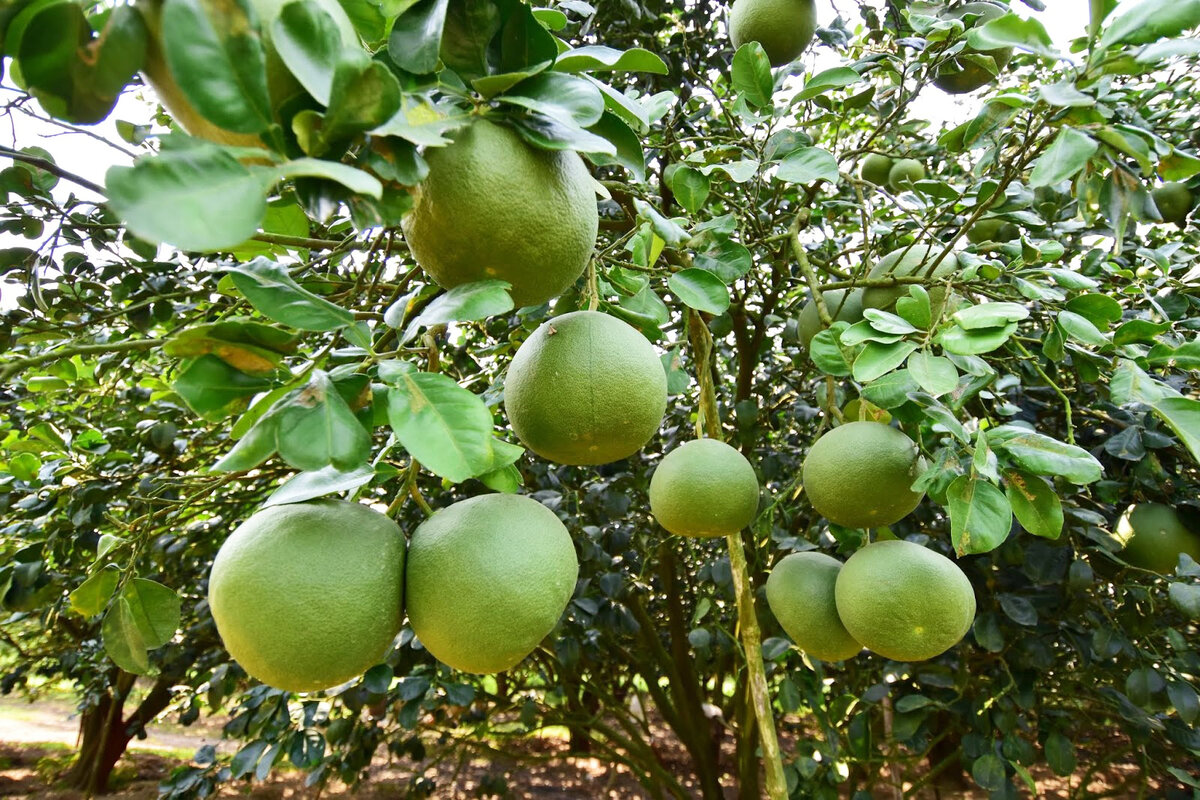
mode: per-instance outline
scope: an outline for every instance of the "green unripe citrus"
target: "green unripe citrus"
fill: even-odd
[[[958,271],[960,265],[954,253],[947,254],[934,268],[934,263],[944,249],[925,245],[912,245],[889,253],[878,261],[869,273],[869,278],[904,277],[919,276],[929,278],[946,276]],[[893,287],[872,287],[864,290],[862,300],[863,308],[892,309],[899,298],[909,294],[907,284]],[[935,307],[944,302],[945,291],[943,286],[928,287],[931,299]]]
[[[430,149],[425,155],[430,171],[420,187],[412,210],[402,226],[417,263],[440,285],[447,288],[486,279],[509,281],[516,307],[541,304],[563,293],[583,273],[593,253],[598,229],[598,213],[593,180],[579,155],[571,150],[550,151],[531,146],[510,128],[480,119],[458,134],[451,146]]]
[[[980,51],[967,47],[950,62],[941,66],[933,82],[937,87],[950,94],[960,94],[972,92],[995,80],[995,75],[984,66],[962,56],[979,55],[991,57],[995,62],[997,70],[1003,70],[1013,55],[1011,47]],[[967,24],[967,30],[987,23],[1008,13],[1007,8],[988,2],[972,2],[944,14],[945,18],[962,20],[969,15],[976,17],[973,22]]]
[[[880,423],[863,421],[846,423],[825,433],[812,446],[802,466],[802,479],[805,491],[814,509],[832,522],[850,528],[867,528],[889,525],[912,513],[925,493],[910,490],[920,471],[916,444],[899,430]]]
[[[258,511],[240,525],[221,546],[211,569],[207,596],[217,628],[230,655],[252,676],[272,686],[291,691],[313,691],[333,687],[365,672],[384,656],[401,628],[406,540],[397,525],[388,517],[358,503],[324,500],[307,503],[274,506]]]
[[[870,153],[861,162],[860,172],[862,179],[878,186],[887,185],[891,169],[894,163],[892,158],[882,154]]]
[[[767,600],[772,612],[786,633],[801,650],[813,657],[827,661],[837,661],[852,657],[862,649],[862,645],[852,637],[841,622],[836,606],[835,587],[842,565],[838,560],[824,554],[812,551],[789,554],[772,569],[765,586]]]
[[[752,466],[738,450],[716,439],[700,439],[687,442],[666,455],[655,470],[649,488],[649,499],[652,513],[661,526],[673,534],[706,538],[723,536],[739,532],[753,520],[757,511],[759,496],[759,485]]]
[[[772,66],[778,67],[789,63],[799,57],[811,41],[817,26],[814,0],[735,0],[730,13],[730,36],[735,49],[750,41],[758,42],[764,49]]]
[[[1182,227],[1186,224],[1187,218],[1195,203],[1195,198],[1190,190],[1185,184],[1178,182],[1166,182],[1152,190],[1152,197],[1162,219],[1166,223],[1174,223]]]
[[[838,289],[823,292],[822,297],[828,311],[835,321],[845,321],[853,324],[863,318],[862,290],[858,289],[850,291]],[[798,316],[797,329],[798,342],[807,349],[813,337],[823,329],[818,310],[814,302],[810,300],[802,307]]]
[[[411,627],[423,645],[444,664],[469,673],[492,673],[507,670],[523,660],[554,629],[572,596],[578,574],[578,562],[570,535],[556,515],[533,499],[517,495],[489,494],[457,502],[435,513],[415,530],[410,540],[405,601]]]
[[[1130,506],[1119,519],[1116,536],[1125,546],[1119,555],[1130,564],[1164,574],[1174,574],[1180,553],[1185,553],[1200,562],[1200,535],[1186,527],[1173,508],[1165,505],[1153,503],[1143,503]]]
[[[896,160],[889,171],[887,183],[893,191],[898,192],[910,188],[916,182],[924,179],[926,174],[925,167],[921,162],[914,159],[907,158]]]
[[[623,459],[640,450],[658,430],[666,409],[667,387],[665,372],[656,351],[640,332],[618,319],[599,312],[581,311],[558,316],[540,325],[518,349],[509,367],[504,390],[504,404],[513,430],[527,447],[542,457],[562,464],[595,465]]]
[[[995,242],[1008,242],[1017,238],[1020,234],[1019,229],[1013,224],[997,218],[983,218],[976,221],[967,231],[967,239],[974,244],[979,244],[990,241]]]
[[[971,627],[977,607],[970,580],[953,561],[931,550],[904,540],[888,540],[869,544],[852,555],[842,567],[835,586],[835,595],[838,614],[847,631],[865,647],[887,658],[898,661],[919,661],[933,658],[957,644]]]

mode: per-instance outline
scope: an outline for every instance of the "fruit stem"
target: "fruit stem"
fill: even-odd
[[[787,788],[762,656],[761,633],[757,619],[753,586],[749,573],[741,532],[726,537],[735,592],[739,628],[749,676],[753,715],[757,726],[766,776],[767,795],[772,800],[787,800]],[[713,385],[712,342],[711,333],[697,312],[690,309],[688,322],[699,392],[697,435],[722,441],[718,409]]]

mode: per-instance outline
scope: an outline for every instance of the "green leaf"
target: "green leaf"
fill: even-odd
[[[757,42],[748,42],[737,49],[732,62],[731,71],[731,80],[733,88],[751,105],[762,108],[771,106],[774,87],[774,81],[769,60],[762,46]]]
[[[382,196],[383,188],[379,180],[368,173],[345,164],[316,158],[298,158],[270,167],[255,167],[257,173],[269,176],[269,183],[273,184],[279,180],[301,177],[312,177],[330,180],[338,183],[355,193],[369,196],[377,199]]]
[[[1176,607],[1190,619],[1195,620],[1200,620],[1200,586],[1174,582],[1169,585],[1169,599]]]
[[[1142,319],[1133,319],[1124,323],[1116,330],[1113,340],[1113,345],[1120,346],[1136,343],[1153,343],[1160,334],[1170,329],[1171,325],[1169,322],[1155,323]]]
[[[320,370],[314,370],[306,386],[289,394],[272,413],[276,418],[276,438],[279,455],[290,465],[300,470],[317,471],[331,465],[343,471],[354,470],[366,463],[370,455],[371,439],[327,374]]]
[[[86,617],[92,617],[102,612],[116,588],[121,571],[115,565],[108,565],[87,578],[80,586],[70,593],[69,598],[71,610]]]
[[[937,340],[947,352],[962,356],[977,355],[991,352],[1002,346],[1017,331],[1018,322],[1012,322],[1001,328],[990,328],[968,331],[957,325],[945,328]]]
[[[252,22],[253,17],[247,0],[220,2],[216,0],[166,0],[162,7],[162,50],[171,73],[188,102],[208,121],[224,129],[245,134],[262,133],[273,123],[273,116],[267,82],[265,50]]]
[[[271,24],[272,43],[287,68],[310,95],[323,105],[328,106],[335,72],[344,50],[347,46],[333,17],[313,0],[295,0],[283,6],[279,15]]]
[[[695,265],[716,275],[727,285],[748,273],[753,268],[753,258],[748,248],[738,242],[728,239],[718,239],[713,245],[701,252],[695,254],[694,261]]]
[[[397,439],[411,455],[432,472],[455,483],[498,469],[493,452],[493,417],[482,399],[460,386],[450,378],[440,374],[414,372],[396,376],[395,384],[388,392],[388,418]]]
[[[1031,188],[1035,188],[1054,185],[1071,178],[1084,168],[1099,147],[1098,143],[1088,135],[1071,127],[1063,127],[1049,149],[1034,162],[1029,184]]]
[[[589,133],[606,140],[612,145],[616,152],[616,156],[608,156],[598,153],[589,153],[588,157],[595,163],[602,166],[613,163],[619,164],[629,170],[638,181],[645,181],[645,156],[640,138],[625,121],[618,115],[606,110],[599,121],[587,129]]]
[[[796,96],[796,100],[806,100],[837,88],[841,88],[858,82],[862,76],[856,70],[846,67],[836,67],[819,72],[806,82],[801,92]]]
[[[510,292],[511,284],[500,280],[483,280],[457,286],[434,299],[408,324],[400,343],[409,342],[421,327],[428,327],[449,322],[474,321],[510,311],[514,308]]]
[[[932,322],[932,307],[928,292],[925,288],[919,285],[914,284],[909,286],[907,296],[900,297],[896,303],[896,313],[918,329],[926,331]]]
[[[401,91],[399,81],[383,63],[368,59],[365,54],[358,51],[348,51],[356,56],[351,58],[344,54],[334,73],[329,107],[323,114],[313,111],[300,112],[293,120],[293,129],[303,150],[310,156],[322,156],[361,133],[377,128],[392,119],[401,108]],[[381,187],[372,194],[378,198]]]
[[[1044,746],[1047,762],[1055,774],[1064,777],[1074,774],[1077,764],[1073,743],[1065,735],[1058,731],[1054,731],[1047,736]]]
[[[147,674],[150,670],[147,647],[136,622],[128,600],[121,595],[111,606],[102,623],[102,636],[106,653],[117,666],[126,671],[135,674]]]
[[[668,286],[680,301],[690,307],[716,315],[722,314],[729,308],[730,300],[728,290],[718,277],[703,269],[692,267],[670,275]]]
[[[1200,463],[1200,401],[1184,397],[1163,398],[1152,406],[1154,410],[1175,433],[1197,463]]]
[[[1193,725],[1200,716],[1200,696],[1192,686],[1181,680],[1168,682],[1167,687],[1167,695],[1170,702],[1182,720],[1189,725]],[[1194,591],[1189,593],[1195,598],[1196,605],[1192,614],[1193,619],[1199,618],[1196,612],[1200,612],[1200,587],[1188,586]],[[1171,586],[1184,585],[1171,583]]]
[[[823,373],[836,377],[843,377],[851,375],[851,370],[844,353],[837,341],[837,331],[831,329],[819,331],[809,343],[809,357]],[[835,323],[835,326],[841,325],[841,329],[845,329],[845,323]]]
[[[479,480],[486,486],[493,491],[510,494],[514,494],[518,492],[523,483],[522,475],[515,465],[510,464],[478,476]]]
[[[264,378],[248,375],[234,368],[221,359],[213,355],[204,355],[187,363],[172,384],[172,388],[193,411],[212,421],[218,421],[226,417],[251,396],[271,388],[271,382]]]
[[[406,10],[395,20],[388,42],[388,55],[395,64],[408,72],[419,74],[433,73],[437,66],[447,17],[448,0],[422,0]]]
[[[331,465],[315,471],[301,472],[291,478],[274,491],[263,504],[262,507],[303,502],[315,498],[346,491],[354,490],[370,481],[375,475],[374,469],[365,463],[349,470],[342,470]]]
[[[247,263],[226,267],[234,284],[256,310],[277,322],[304,330],[325,331],[336,330],[355,323],[352,313],[308,291],[294,281],[284,266],[262,257]]]
[[[1057,319],[1058,324],[1069,337],[1087,345],[1103,349],[1107,348],[1112,344],[1090,320],[1074,312],[1067,310],[1061,310]]]
[[[260,464],[277,452],[278,417],[268,412],[257,420],[229,452],[209,468],[218,472],[236,472],[248,470]],[[279,391],[284,392],[287,387],[280,387]]]
[[[565,123],[587,128],[598,123],[605,109],[604,96],[594,84],[582,78],[558,72],[543,72],[520,82],[497,99],[532,110]]]
[[[1108,329],[1111,324],[1121,320],[1123,314],[1123,310],[1119,302],[1107,294],[1093,293],[1086,293],[1073,298],[1067,303],[1066,308],[1070,311],[1084,317],[1098,329]]]
[[[1167,3],[1156,0],[1142,0],[1111,21],[1102,34],[1097,46],[1098,52],[1119,44],[1145,44],[1169,37],[1173,37],[1200,24],[1200,0],[1177,0]]]
[[[237,320],[230,320],[223,322],[199,325],[186,328],[171,336],[162,348],[166,354],[178,358],[195,358],[208,354],[215,355],[234,368],[251,375],[268,376],[274,373],[286,353],[294,352],[297,338],[285,331],[261,323]]]
[[[257,740],[244,745],[233,757],[230,762],[231,777],[236,779],[250,775],[269,746],[268,742],[261,740]]]
[[[911,342],[898,342],[887,344],[872,341],[867,343],[854,361],[852,372],[854,379],[861,383],[868,383],[897,368],[917,349],[918,345]]]
[[[661,58],[652,52],[641,48],[632,48],[626,52],[603,46],[586,46],[567,50],[559,55],[554,65],[554,70],[561,72],[598,72],[603,71],[626,72],[642,72],[665,75],[669,72],[666,64]]]
[[[895,314],[877,309],[870,308],[865,310],[864,315],[871,328],[882,333],[894,335],[904,335],[917,332],[917,329],[901,317]]]
[[[1019,524],[1028,532],[1037,536],[1050,539],[1058,539],[1061,534],[1064,522],[1064,516],[1060,500],[1057,494],[1042,478],[1019,471],[1005,471],[1005,493]]]
[[[1053,45],[1053,40],[1040,22],[1033,18],[1026,20],[1013,13],[1008,14],[973,28],[967,32],[967,40],[970,47],[978,51],[1015,48],[1050,58],[1059,58],[1060,55]]]
[[[990,552],[1004,542],[1010,530],[1012,521],[1012,511],[1008,500],[1001,491],[989,482],[964,475],[954,480],[947,489],[946,494],[949,507],[952,540],[958,555]]]
[[[205,252],[232,248],[248,239],[256,232],[266,213],[266,196],[269,185],[227,151],[213,146],[205,145],[184,150],[174,150],[139,159],[132,167],[114,166],[106,174],[106,190],[109,206],[123,219],[134,234],[147,241],[170,244],[186,250]]]
[[[586,153],[599,153],[613,158],[617,155],[616,147],[608,140],[572,123],[565,123],[560,120],[536,113],[513,121],[514,129],[524,138],[536,147],[552,150],[574,150]]]
[[[933,355],[925,351],[918,351],[911,354],[906,365],[910,373],[919,386],[935,398],[952,392],[957,388],[959,375],[953,363],[947,358]]]
[[[873,404],[883,409],[896,409],[908,401],[910,393],[920,389],[907,369],[902,369],[887,374],[862,388],[861,396]]]
[[[154,649],[170,642],[179,626],[181,617],[181,599],[175,591],[164,585],[152,580],[136,578],[126,583],[119,597],[128,607],[131,616],[138,629],[144,646],[148,649]]]
[[[13,455],[8,461],[7,470],[19,480],[29,483],[37,478],[42,462],[34,453],[22,452]]]
[[[485,0],[455,0],[445,17],[444,31],[440,35],[441,43],[440,56],[445,65],[467,81],[484,75],[489,71],[488,51],[490,43],[501,28],[502,22],[499,4]],[[407,47],[408,43],[400,43],[398,48]]]
[[[669,182],[676,199],[684,209],[692,213],[696,213],[702,208],[710,193],[710,179],[698,170],[686,165],[681,165],[672,174]]]
[[[966,330],[974,330],[994,328],[1001,328],[1012,322],[1018,322],[1029,317],[1030,313],[1027,307],[1018,303],[1004,302],[986,302],[981,304],[969,306],[954,313],[953,317],[960,327]]]
[[[1096,98],[1079,91],[1073,82],[1068,81],[1041,86],[1038,91],[1041,99],[1048,104],[1059,107],[1089,107],[1096,104]]]
[[[836,158],[826,150],[815,147],[807,147],[791,152],[779,165],[776,176],[780,180],[793,183],[807,184],[822,180],[836,184],[840,175]]]
[[[1045,435],[1012,425],[1003,425],[989,431],[989,441],[994,450],[1001,451],[1023,468],[1037,475],[1059,476],[1077,485],[1085,485],[1100,480],[1103,473],[1101,465],[1090,453],[1074,445],[1067,444]]]

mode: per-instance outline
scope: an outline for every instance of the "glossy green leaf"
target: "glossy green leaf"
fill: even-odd
[[[680,271],[671,275],[667,285],[680,301],[692,308],[716,315],[724,313],[730,305],[730,296],[725,284],[716,276],[704,269],[692,267]]]
[[[968,306],[955,312],[953,317],[960,327],[968,331],[995,328],[1002,328],[1012,322],[1018,322],[1029,317],[1030,313],[1027,307],[1021,304],[1008,302],[986,302],[980,304]]]
[[[771,106],[774,87],[774,81],[769,60],[762,46],[757,42],[749,42],[739,47],[733,58],[731,68],[731,82],[734,89],[751,105],[762,108]]]
[[[121,596],[112,604],[104,618],[101,631],[106,654],[117,666],[126,671],[135,674],[146,674],[151,670],[146,645],[127,599]]]
[[[300,286],[290,275],[284,266],[264,258],[259,258],[249,263],[227,267],[234,284],[256,310],[277,322],[302,330],[319,331],[336,330],[355,323],[352,313],[316,295]]]
[[[1089,319],[1077,313],[1067,310],[1061,310],[1057,319],[1058,324],[1069,337],[1086,345],[1103,349],[1108,348],[1111,343]]]
[[[1029,183],[1031,188],[1055,185],[1074,176],[1085,167],[1092,156],[1099,147],[1098,143],[1085,133],[1070,127],[1063,127],[1048,150],[1035,161]]]
[[[1058,731],[1054,731],[1047,736],[1044,746],[1047,762],[1056,775],[1065,776],[1072,775],[1075,771],[1077,764],[1073,743],[1065,735]]]
[[[474,321],[511,311],[514,306],[510,293],[511,284],[500,280],[483,280],[456,286],[434,299],[407,326],[401,339],[402,343],[411,341],[421,327],[428,327],[451,322]]]
[[[837,160],[832,154],[822,148],[806,147],[791,153],[780,163],[776,175],[780,180],[792,183],[807,184],[822,180],[836,184],[839,177]]]
[[[558,72],[543,72],[521,82],[497,99],[527,108],[566,123],[586,128],[595,124],[600,120],[605,108],[604,96],[594,84],[582,78]]]
[[[107,565],[87,578],[80,586],[70,593],[69,598],[71,610],[86,617],[95,616],[103,611],[116,588],[120,575],[120,570],[112,565]]]
[[[212,421],[219,421],[234,411],[253,395],[271,388],[271,382],[265,378],[252,376],[238,370],[216,356],[208,354],[187,362],[172,384],[173,389],[193,411]]]
[[[413,372],[398,376],[389,392],[388,419],[397,439],[410,454],[429,470],[454,482],[460,482],[504,466],[495,464],[492,414],[478,396],[460,386],[448,376],[433,373]]]
[[[1130,5],[1105,28],[1096,47],[1099,51],[1121,44],[1147,44],[1163,38],[1176,36],[1189,29],[1200,25],[1200,0],[1177,0],[1166,4],[1159,0],[1141,0]]]
[[[282,61],[309,94],[323,105],[329,106],[335,71],[347,46],[333,17],[313,0],[293,0],[282,7],[280,14],[271,24],[272,42]]]
[[[278,454],[290,465],[300,470],[317,471],[331,465],[340,470],[349,471],[360,467],[369,460],[371,445],[370,436],[360,423],[327,374],[320,370],[314,370],[306,386],[289,394],[272,413],[277,417],[276,436]]]
[[[343,470],[331,465],[315,471],[308,471],[299,473],[288,480],[272,493],[264,503],[262,507],[304,502],[308,500],[355,489],[369,482],[375,475],[374,469],[365,463],[349,470]]]
[[[647,50],[637,47],[624,51],[604,46],[585,46],[567,50],[559,55],[554,65],[554,70],[562,72],[599,72],[603,71],[624,72],[640,72],[667,75],[668,67],[659,56]]]
[[[867,343],[854,361],[852,371],[853,378],[860,383],[868,383],[901,366],[918,345],[911,342],[898,342],[887,344],[872,341]]]
[[[670,176],[670,187],[680,205],[689,212],[695,213],[702,208],[709,195],[711,186],[709,178],[698,170],[686,165],[682,165]]]
[[[1200,461],[1200,401],[1185,397],[1169,397],[1161,400],[1153,405],[1154,411],[1176,434],[1198,464]]]
[[[1049,58],[1058,58],[1059,54],[1053,44],[1053,40],[1040,22],[1034,18],[1024,19],[1014,13],[1008,14],[975,27],[967,32],[967,39],[971,48],[981,51],[1009,48],[1019,49]]]
[[[411,73],[424,74],[433,72],[437,68],[447,14],[448,0],[422,0],[406,10],[395,20],[388,42],[388,55],[396,65]]]
[[[937,340],[947,352],[965,356],[985,354],[994,351],[1003,345],[1017,331],[1018,322],[1012,322],[1002,327],[973,330],[966,330],[956,325],[945,328]]]
[[[1012,425],[1003,425],[989,431],[989,441],[993,449],[1004,453],[1018,465],[1037,475],[1058,476],[1078,485],[1085,485],[1100,480],[1103,473],[1101,465],[1091,454],[1079,447],[1027,429]]]
[[[645,180],[645,156],[640,138],[624,120],[618,115],[606,110],[598,122],[587,128],[587,132],[608,141],[615,150],[615,155],[611,156],[598,153],[588,153],[588,158],[598,165],[618,164],[628,169],[637,180]]]
[[[959,376],[954,364],[947,358],[933,355],[925,351],[917,351],[910,355],[907,362],[907,368],[918,385],[932,396],[937,397],[952,392],[957,388]]]
[[[127,604],[130,614],[138,629],[143,643],[147,649],[155,649],[171,641],[180,625],[181,613],[181,599],[175,591],[164,585],[152,580],[136,578],[126,583],[120,594],[121,600]]]
[[[1063,529],[1064,517],[1061,502],[1056,492],[1041,478],[1028,473],[1017,471],[1005,471],[1005,493],[1019,524],[1028,532],[1037,536],[1050,539],[1058,539]]]
[[[858,82],[862,77],[860,73],[853,69],[846,67],[835,67],[818,73],[806,82],[796,99],[805,100],[838,88],[842,88]]]
[[[961,555],[989,552],[1002,544],[1007,537],[1012,523],[1012,511],[1007,498],[999,489],[987,481],[964,475],[954,480],[946,491],[951,523],[951,535],[956,552]]]

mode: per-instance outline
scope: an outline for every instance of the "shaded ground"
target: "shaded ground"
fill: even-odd
[[[406,797],[413,780],[423,777],[434,782],[430,796],[444,800],[474,800],[481,797],[502,797],[508,800],[642,800],[646,795],[628,773],[594,759],[561,760],[530,766],[528,758],[551,758],[565,749],[566,743],[551,739],[527,739],[520,742],[522,761],[496,754],[460,762],[418,765],[378,758],[371,768],[371,779],[352,795],[365,800]],[[67,764],[75,743],[77,720],[70,702],[42,700],[37,704],[6,698],[0,700],[0,798],[37,798],[41,800],[82,800],[82,794],[53,789],[53,776]],[[156,800],[158,782],[203,744],[219,744],[223,753],[236,751],[236,743],[220,741],[220,720],[207,720],[187,728],[161,723],[152,727],[146,740],[136,742],[118,767],[114,783],[118,800]],[[318,798],[317,790],[303,787],[304,774],[294,770],[277,770],[266,783],[229,785],[219,796],[263,799]],[[1088,791],[1110,797],[1136,797],[1141,783],[1135,764],[1118,764],[1089,779]],[[1066,799],[1079,782],[1056,778],[1043,767],[1033,769],[1039,797]],[[654,744],[667,767],[676,775],[688,774],[687,757],[665,736]],[[350,790],[335,783],[320,792],[319,797],[350,797]],[[965,800],[985,800],[987,792],[964,790],[951,796]],[[1165,788],[1151,783],[1145,787],[1147,797],[1166,797]],[[507,786],[507,794],[499,795],[485,792]],[[891,793],[881,789],[875,797],[891,799]]]

